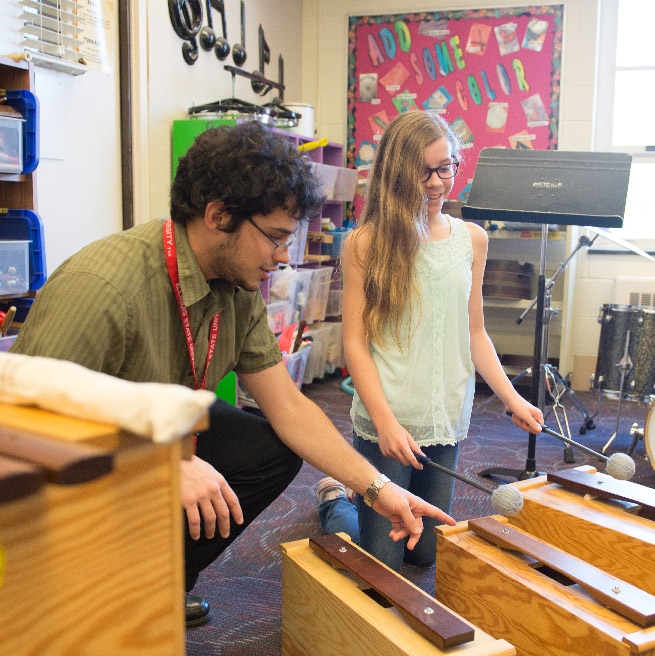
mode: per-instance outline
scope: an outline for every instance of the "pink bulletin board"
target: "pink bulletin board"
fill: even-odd
[[[350,211],[356,219],[361,212],[367,179],[378,142],[385,127],[398,113],[406,111],[431,111],[440,114],[456,132],[463,144],[460,167],[450,199],[466,202],[480,150],[485,147],[557,149],[563,5],[543,5],[522,7],[349,17],[348,110],[347,165],[359,170],[358,192]]]

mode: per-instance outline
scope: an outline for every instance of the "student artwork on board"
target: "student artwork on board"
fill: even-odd
[[[378,97],[377,90],[378,85],[377,74],[364,74],[360,76],[359,87],[359,99],[362,103],[375,101]]]
[[[349,17],[348,98],[348,166],[358,169],[360,180],[369,176],[372,154],[386,126],[398,114],[410,111],[428,111],[441,115],[459,136],[463,145],[459,174],[455,179],[452,197],[466,201],[480,150],[486,147],[501,147],[515,149],[557,149],[563,5],[535,5],[487,9],[457,10]],[[350,211],[351,218],[358,218],[364,202],[358,194]]]
[[[508,117],[508,110],[509,106],[508,103],[489,103],[486,122],[486,130],[496,132],[504,132]]]

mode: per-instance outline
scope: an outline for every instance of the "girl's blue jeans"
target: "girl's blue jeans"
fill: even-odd
[[[325,533],[346,532],[355,543],[396,571],[400,570],[403,560],[418,566],[431,566],[436,560],[436,538],[433,528],[441,522],[423,516],[424,531],[414,549],[409,551],[405,546],[406,540],[395,542],[389,537],[391,526],[390,521],[367,506],[360,495],[356,495],[354,504],[344,496],[319,504],[319,517]],[[420,471],[383,456],[377,444],[364,439],[353,433],[353,446],[382,473],[387,475],[392,481],[447,513],[450,512],[455,478],[426,465]],[[456,471],[458,451],[458,445],[437,445],[422,447],[423,453],[433,461],[451,470]]]

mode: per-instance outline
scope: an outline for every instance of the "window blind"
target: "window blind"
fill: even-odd
[[[22,9],[21,24],[22,45],[25,51],[30,53],[33,64],[73,74],[83,74],[87,69],[80,52],[80,46],[83,42],[81,38],[81,29],[78,24],[77,14],[79,6],[78,0],[21,0],[20,5]]]

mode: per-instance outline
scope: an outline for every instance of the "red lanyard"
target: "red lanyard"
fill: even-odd
[[[208,368],[215,349],[220,321],[220,311],[211,320],[209,340],[207,359],[203,379],[199,385],[197,381],[194,356],[195,351],[194,344],[187,307],[183,301],[178,271],[175,239],[172,220],[168,219],[164,224],[163,235],[165,255],[169,274],[176,297],[185,334],[194,378],[195,389],[205,389]]]

